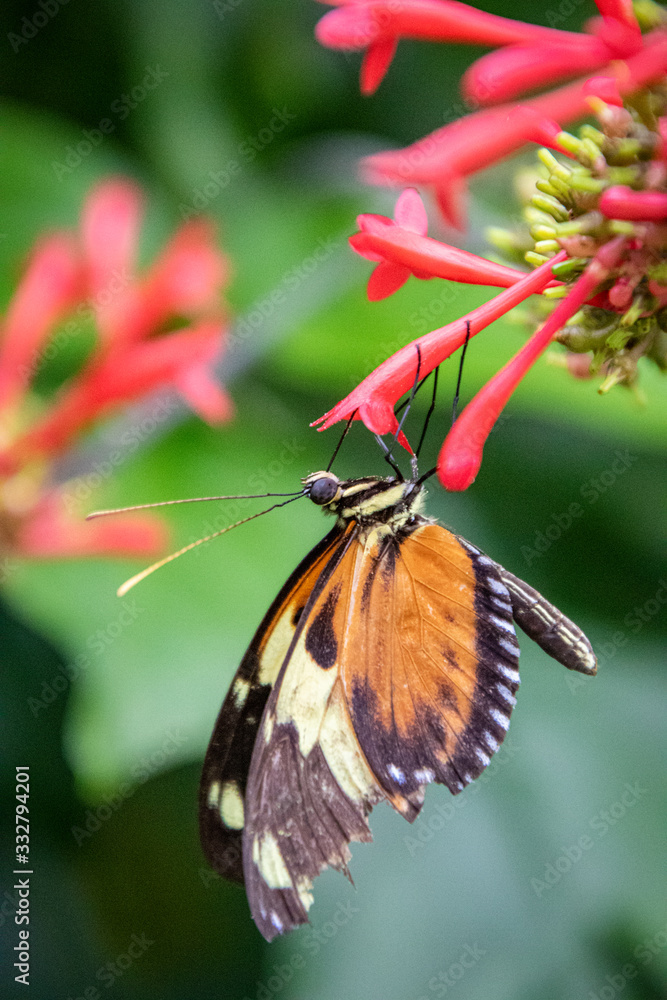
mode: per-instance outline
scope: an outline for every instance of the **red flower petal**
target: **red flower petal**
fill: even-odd
[[[455,0],[359,0],[353,3],[342,3],[339,9],[325,14],[317,24],[315,32],[319,42],[329,47],[347,50],[363,49],[382,38],[405,38],[465,43],[492,46],[535,42],[545,44],[576,44],[582,35],[514,20],[491,14]]]
[[[87,273],[88,293],[97,318],[98,325],[105,339],[110,339],[123,332],[124,294],[133,281],[140,226],[143,214],[143,196],[137,185],[123,178],[113,178],[97,184],[87,197],[82,210],[81,233]]]
[[[410,277],[411,272],[408,267],[389,261],[382,261],[375,269],[368,280],[367,293],[369,301],[379,301],[389,296],[402,287]]]
[[[551,267],[566,258],[567,254],[563,251],[512,286],[465,316],[406,345],[384,362],[368,376],[346,397],[327,413],[312,423],[312,427],[321,424],[318,430],[325,430],[338,421],[351,418],[362,420],[372,432],[380,434],[394,433],[398,424],[393,410],[400,397],[412,387],[415,378],[417,361],[416,343],[420,346],[421,361],[420,370],[422,378],[464,343],[466,332],[466,320],[470,321],[472,336],[533,294],[541,291],[552,280]]]
[[[623,99],[619,91],[618,82],[615,78],[608,76],[595,76],[589,78],[584,85],[584,94],[588,97],[596,97],[605,103],[617,107],[623,107]]]
[[[155,389],[174,384],[185,368],[211,361],[220,350],[222,321],[205,320],[190,328],[111,352],[102,359],[97,358],[72,382],[44,418],[15,445],[15,450],[20,454],[25,451],[56,452],[62,449],[72,437],[98,417],[123,404],[145,396]]]
[[[463,176],[484,168],[515,151],[529,141],[535,141],[557,149],[556,139],[562,126],[544,117],[535,107],[537,100],[532,106],[505,105],[475,113],[443,127],[425,138],[402,150],[380,153],[366,158],[362,163],[366,178],[375,183],[401,183],[436,184],[439,192],[450,198],[452,186]],[[453,224],[459,221],[450,217]]]
[[[391,218],[374,213],[365,213],[357,216],[357,222],[361,230],[372,232],[380,232],[382,227],[390,227],[395,225],[395,221]]]
[[[493,262],[466,251],[424,236],[420,236],[397,227],[385,228],[378,235],[368,232],[356,234],[348,239],[352,248],[367,259],[391,261],[412,273],[466,283],[504,287],[508,287],[525,278],[526,273],[511,267]]]
[[[606,64],[610,57],[610,50],[599,39],[582,35],[582,43],[575,45],[510,46],[491,53],[478,59],[464,74],[461,85],[463,96],[472,103],[487,106],[511,100],[524,93],[541,89],[568,78],[586,73]]]
[[[551,342],[555,334],[594,293],[599,284],[607,278],[611,269],[616,266],[625,252],[626,242],[624,237],[618,237],[603,246],[571,289],[567,297],[559,303],[543,325],[521,349],[476,395],[459,416],[444,442],[437,463],[439,479],[447,490],[466,490],[474,480],[481,464],[483,447],[490,432],[511,395],[527,372]]]
[[[219,297],[223,286],[229,278],[229,264],[216,245],[214,224],[209,219],[199,218],[186,222],[175,234],[148,273],[144,285],[144,294],[163,315],[174,314],[189,314],[219,307]]]
[[[396,225],[423,236],[427,236],[428,228],[428,217],[422,200],[417,190],[413,188],[408,188],[401,193],[396,203],[394,214]]]
[[[177,375],[174,381],[174,386],[187,403],[189,407],[208,423],[214,425],[222,423],[231,419],[234,413],[233,403],[228,395],[211,373],[209,364],[194,366]]]
[[[606,217],[621,220],[635,220],[658,221],[667,218],[667,194],[657,191],[635,191],[628,187],[620,185],[616,185],[607,189],[601,194],[598,207]]]
[[[376,91],[383,79],[391,63],[397,48],[398,40],[393,38],[384,38],[371,43],[362,62],[360,78],[360,90],[363,95],[369,96]]]
[[[87,522],[68,513],[69,503],[66,486],[59,491],[54,491],[43,497],[32,515],[21,525],[16,539],[15,550],[17,555],[32,558],[71,558],[107,556],[148,558],[158,556],[168,548],[170,533],[165,523],[156,516],[148,514],[127,514],[107,519],[103,518]]]
[[[634,12],[632,0],[595,0],[596,5],[604,19],[608,18],[623,22],[630,27],[638,29],[637,21]]]
[[[16,403],[37,367],[46,341],[53,327],[75,303],[81,292],[81,268],[73,241],[65,234],[57,234],[43,240],[35,248],[27,269],[9,306],[3,325],[0,349],[0,407],[5,408]]]

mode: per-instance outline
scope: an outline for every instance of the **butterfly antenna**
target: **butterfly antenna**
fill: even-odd
[[[218,496],[180,499],[135,505],[118,508],[101,510],[92,512],[86,516],[85,520],[91,520],[99,517],[171,505],[198,502],[244,499],[252,499],[282,496],[297,498],[302,495],[303,491],[289,493],[271,493],[248,495],[240,495]]]
[[[328,472],[331,468],[346,436],[356,415],[357,411],[356,409],[349,418],[331,458],[326,470]]]
[[[130,589],[160,568],[178,558],[189,551],[227,532],[240,525],[288,504],[305,495],[305,490],[285,501],[273,505],[265,510],[242,519],[226,527],[186,545],[179,550],[163,558],[129,579],[118,588],[117,596],[122,597],[126,595]]]
[[[457,418],[457,413],[462,376],[464,362],[471,334],[471,329],[470,320],[466,320],[466,335],[460,360],[456,388],[453,402],[452,423],[453,425]]]
[[[382,438],[378,434],[374,434],[376,440],[384,453],[384,457],[396,474],[399,480],[403,481],[404,478],[401,471],[395,463],[391,455],[390,450]]]

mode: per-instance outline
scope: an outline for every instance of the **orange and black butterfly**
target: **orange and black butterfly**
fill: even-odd
[[[200,831],[204,852],[217,873],[245,885],[252,916],[266,940],[308,921],[313,880],[327,865],[347,874],[351,842],[372,840],[367,817],[374,805],[385,799],[411,823],[419,813],[428,783],[442,783],[455,795],[480,774],[505,738],[519,683],[517,625],[565,667],[588,674],[596,673],[596,657],[583,632],[544,598],[473,545],[422,514],[424,479],[372,478],[342,480],[326,470],[303,479],[304,494],[337,519],[333,528],[293,572],[266,614],[241,663],[219,715],[205,759],[200,788]]]

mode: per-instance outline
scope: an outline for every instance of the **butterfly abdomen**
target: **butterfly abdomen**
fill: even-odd
[[[501,567],[502,578],[510,593],[513,607],[514,618],[526,634],[551,656],[566,667],[593,676],[597,671],[597,659],[590,643],[580,628],[576,625],[532,587]]]

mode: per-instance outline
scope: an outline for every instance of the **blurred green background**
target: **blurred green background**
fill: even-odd
[[[544,361],[527,377],[489,441],[481,474],[465,496],[430,489],[429,510],[543,592],[586,630],[600,656],[598,678],[573,676],[522,638],[522,688],[508,739],[482,779],[456,799],[438,785],[412,828],[385,806],[372,816],[375,845],[354,847],[355,889],[331,871],[317,880],[311,927],[268,946],[254,929],[242,891],[210,874],[199,851],[195,794],[203,754],[222,698],[253,631],[282,581],[326,528],[320,512],[304,501],[247,525],[163,570],[120,603],[114,589],[140,566],[109,561],[8,566],[2,617],[3,803],[12,804],[15,765],[31,765],[32,867],[31,998],[205,998],[417,1000],[421,998],[659,998],[667,987],[667,916],[663,853],[666,811],[660,764],[664,749],[666,403],[658,376],[643,371],[644,407],[620,389],[604,397]],[[113,442],[114,427],[95,434],[79,458],[85,509],[209,493],[293,490],[301,476],[327,465],[339,429],[320,435],[307,427],[395,348],[481,303],[489,292],[415,280],[384,303],[368,304],[364,286],[370,267],[345,245],[358,211],[391,212],[396,193],[362,187],[354,168],[359,154],[412,141],[461,112],[456,79],[479,50],[404,42],[380,92],[369,101],[358,96],[358,57],[321,49],[312,28],[325,9],[309,0],[116,0],[45,0],[42,5],[9,1],[0,13],[4,53],[0,65],[0,292],[6,304],[34,237],[46,226],[73,225],[90,183],[116,170],[136,177],[147,190],[149,206],[142,247],[148,261],[177,224],[199,206],[215,218],[235,272],[229,296],[239,321],[221,370],[237,407],[236,420],[215,431],[186,415],[165,426],[96,490],[94,472]],[[472,342],[464,376],[464,401],[522,344],[524,329],[508,319]],[[482,250],[484,224],[513,220],[502,169],[474,180],[467,248]],[[182,509],[171,516],[177,545],[253,511],[251,501]],[[499,13],[573,29],[594,12],[593,4],[516,2],[484,5]],[[342,476],[387,472],[374,440],[357,424],[335,466]],[[11,874],[2,872],[2,996],[20,995],[11,966],[16,934]],[[456,368],[446,365],[426,462],[430,465],[446,429]],[[104,117],[114,129],[70,170],[57,167]],[[35,13],[50,10],[47,23],[28,38]],[[431,234],[452,239],[430,208]],[[285,127],[266,135],[277,109]],[[7,817],[6,866],[14,829]],[[573,502],[582,509],[569,525],[566,513]],[[278,307],[270,299],[277,288],[287,293]],[[226,180],[231,159],[243,168]]]

